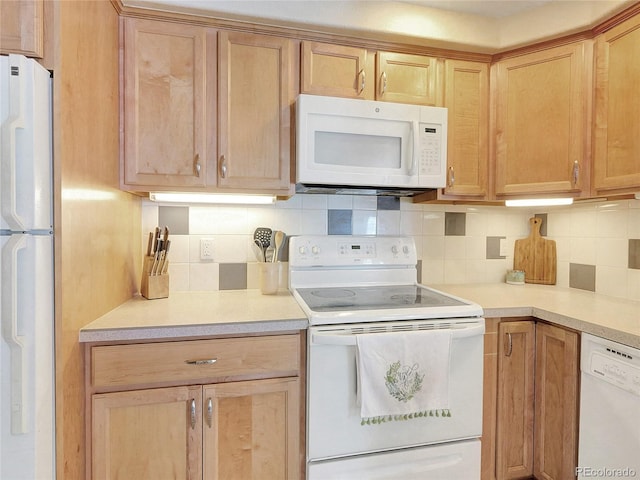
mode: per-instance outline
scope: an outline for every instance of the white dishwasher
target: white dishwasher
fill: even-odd
[[[578,468],[577,473],[580,479],[640,478],[640,350],[591,335],[582,334],[580,422]]]

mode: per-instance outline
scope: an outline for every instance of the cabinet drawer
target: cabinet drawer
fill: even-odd
[[[232,377],[242,379],[293,376],[299,374],[300,360],[300,335],[278,335],[273,336],[234,338],[124,345],[96,346],[91,349],[91,383],[94,388],[190,382],[191,383],[225,381]]]

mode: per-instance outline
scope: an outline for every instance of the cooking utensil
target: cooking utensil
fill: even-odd
[[[170,248],[171,242],[170,240],[167,240],[165,244],[165,250],[163,251],[162,262],[162,263],[159,269],[159,274],[163,275],[167,273],[168,267],[169,265],[168,260],[168,256]]]
[[[529,220],[531,228],[531,232],[529,237],[525,239],[516,240],[514,252],[514,270],[523,270],[525,273],[525,283],[546,284],[556,284],[556,278],[557,265],[556,244],[554,240],[547,240],[540,236],[540,228],[542,221],[540,218],[534,217]]]
[[[148,243],[147,247],[146,256],[151,256],[153,252],[154,238],[154,234],[153,232],[149,232]]]
[[[263,249],[262,244],[259,240],[255,239],[253,245],[252,245],[254,252],[256,255],[258,261],[261,262],[265,262],[264,250]]]
[[[254,232],[254,240],[259,240],[260,244],[263,254],[264,261],[267,261],[266,249],[268,248],[271,243],[272,231],[270,228],[264,227],[258,227]]]
[[[280,249],[282,246],[284,242],[285,236],[284,232],[280,231],[275,231],[273,235],[274,251],[273,262],[276,262],[278,260],[278,256]]]

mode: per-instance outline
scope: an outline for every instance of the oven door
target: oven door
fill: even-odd
[[[360,410],[356,400],[356,357],[355,334],[372,330],[372,324],[335,325],[309,328],[308,364],[307,459],[311,462],[328,459],[388,450],[426,445],[480,437],[482,429],[483,351],[484,319],[466,319],[393,322],[394,326],[403,330],[431,328],[450,328],[452,332],[449,367],[449,401],[452,417],[430,417],[401,421],[393,421],[375,425],[361,425]],[[389,328],[387,323],[377,323],[385,328]]]

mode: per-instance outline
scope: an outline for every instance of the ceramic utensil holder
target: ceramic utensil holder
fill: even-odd
[[[167,298],[169,295],[169,274],[167,273],[168,261],[165,261],[163,265],[159,265],[154,256],[145,256],[142,275],[141,288],[141,292],[142,296],[148,299],[152,299]]]
[[[259,264],[260,268],[260,290],[262,294],[269,295],[275,294],[278,292],[280,277],[280,262],[262,262]]]

